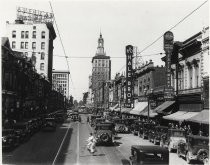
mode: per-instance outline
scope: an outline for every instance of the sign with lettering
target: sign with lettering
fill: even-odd
[[[168,31],[164,34],[164,49],[166,53],[166,81],[167,81],[166,83],[167,87],[171,87],[171,56],[173,49],[173,43],[174,37],[172,32]]]
[[[133,88],[132,79],[133,71],[132,67],[133,51],[133,46],[131,45],[127,45],[126,48],[126,92],[125,107],[130,108],[131,108],[133,98],[132,93],[132,86]]]
[[[30,9],[22,7],[17,7],[17,20],[21,20],[25,22],[40,23],[53,23],[54,19],[54,17],[53,13],[46,12],[33,9]]]

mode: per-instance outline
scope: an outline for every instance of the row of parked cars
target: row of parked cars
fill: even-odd
[[[115,137],[117,137],[117,133],[132,133],[136,136],[146,139],[155,144],[155,146],[131,146],[131,163],[136,164],[141,164],[139,160],[145,163],[142,158],[145,158],[145,162],[147,159],[152,165],[155,161],[159,165],[158,160],[162,164],[168,164],[169,152],[176,151],[179,157],[184,157],[189,164],[195,160],[207,164],[209,156],[209,139],[208,137],[189,134],[185,130],[178,128],[170,128],[166,126],[161,126],[151,122],[149,123],[144,121],[140,121],[135,119],[125,119],[113,118],[109,117],[107,121],[103,116],[97,115],[90,115],[90,124],[95,130],[96,135],[100,143],[107,144],[113,143]],[[139,156],[143,154],[145,156]],[[147,155],[150,153],[150,156]]]
[[[195,160],[201,162],[205,164],[208,162],[209,154],[209,137],[201,136],[197,135],[187,134],[187,131],[183,129],[179,128],[170,128],[166,126],[163,126],[157,125],[153,123],[144,122],[137,120],[135,120],[133,126],[133,134],[148,140],[156,145],[158,145],[161,147],[168,149],[169,152],[176,151],[178,156],[180,157],[184,157],[189,165],[193,161]]]
[[[28,141],[32,135],[33,135],[39,131],[42,130],[44,131],[49,130],[55,131],[57,123],[59,123],[64,122],[65,118],[65,113],[61,112],[63,113],[59,113],[44,115],[31,119],[24,121],[19,122],[15,122],[7,121],[11,123],[3,125],[2,132],[2,147],[3,151],[6,151],[11,150],[23,143]]]

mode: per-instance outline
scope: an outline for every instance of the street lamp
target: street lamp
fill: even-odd
[[[148,89],[146,87],[144,90],[144,94],[146,98],[147,96],[148,106],[148,124],[149,122],[149,115],[150,117],[149,110],[149,96],[147,95]]]

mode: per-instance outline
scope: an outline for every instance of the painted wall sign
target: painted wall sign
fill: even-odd
[[[132,87],[133,87],[132,83],[132,79],[133,71],[132,67],[133,51],[133,46],[131,45],[127,45],[126,48],[126,92],[125,107],[130,108],[131,108],[133,98]]]

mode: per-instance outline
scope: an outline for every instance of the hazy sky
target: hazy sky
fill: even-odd
[[[79,100],[82,99],[82,93],[88,91],[88,77],[91,73],[92,67],[91,59],[95,54],[97,47],[97,42],[100,32],[102,33],[104,40],[106,54],[111,57],[112,64],[112,79],[115,75],[125,64],[125,58],[112,58],[113,57],[125,57],[125,46],[129,44],[137,46],[140,51],[155,40],[204,2],[200,0],[194,1],[189,0],[185,1],[111,1],[56,1],[51,1],[51,2],[60,33],[68,58],[73,85],[70,81],[70,92],[74,98]],[[183,41],[202,30],[203,27],[209,25],[209,1],[207,3],[172,30],[176,41]],[[0,1],[0,35],[5,36],[6,21],[14,22],[16,15],[16,8],[17,6],[51,12],[51,9],[48,1],[10,1]],[[165,65],[161,60],[162,55],[144,56],[145,55],[159,53],[163,52],[163,39],[161,38],[160,40],[143,52],[141,53],[145,62],[150,59],[154,60],[155,65]],[[54,59],[53,68],[59,70],[67,70],[67,65],[64,57],[59,57],[64,55],[58,35],[54,42]],[[70,58],[72,57],[91,57],[89,58]],[[121,72],[125,70],[125,66],[121,71]]]

